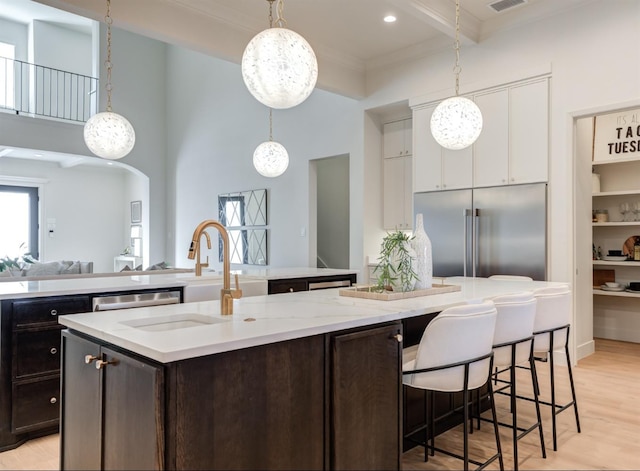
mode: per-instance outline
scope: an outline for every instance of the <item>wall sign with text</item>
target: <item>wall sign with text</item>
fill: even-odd
[[[632,110],[620,111],[604,115],[595,116],[595,129],[593,155],[593,161],[604,161],[611,160],[640,158],[640,109],[634,109]]]

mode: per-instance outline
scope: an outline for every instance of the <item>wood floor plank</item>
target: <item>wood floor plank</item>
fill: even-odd
[[[588,470],[601,469],[634,470],[640,469],[640,411],[637,395],[640,384],[640,344],[596,339],[594,354],[580,361],[574,370],[582,432],[577,434],[573,410],[567,410],[558,416],[558,452],[552,450],[551,417],[549,406],[542,409],[547,458],[541,457],[537,434],[532,433],[519,442],[519,469],[524,470]],[[59,439],[56,434],[27,442],[18,448],[0,454],[0,469],[23,470],[59,470]],[[402,469],[419,470],[462,469],[461,461],[438,454],[425,463],[421,446],[403,454]],[[484,422],[480,430],[471,435],[470,454],[480,458],[493,454],[494,440],[491,424]],[[437,438],[437,446],[462,453],[461,430],[454,429]],[[513,469],[511,433],[506,427],[500,429],[506,469]],[[559,402],[566,401],[571,396],[565,367],[559,365],[557,383]],[[542,396],[548,398],[549,390],[548,364],[537,363]],[[531,404],[519,400],[519,421],[529,423],[535,415]],[[507,397],[498,397],[496,401],[499,418],[510,421]],[[519,392],[525,394],[531,390],[527,371],[518,371]],[[496,463],[487,469],[499,469]]]

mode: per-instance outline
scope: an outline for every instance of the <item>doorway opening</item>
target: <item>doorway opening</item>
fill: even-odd
[[[312,204],[311,219],[315,211],[316,240],[315,266],[319,268],[333,268],[348,269],[350,262],[350,190],[349,155],[345,154],[311,161],[311,175],[315,174],[315,205]],[[310,247],[311,253],[314,247]],[[309,222],[313,224],[313,219]]]

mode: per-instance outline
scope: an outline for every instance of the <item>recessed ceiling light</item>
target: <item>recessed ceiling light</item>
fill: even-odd
[[[391,15],[388,15],[383,18],[384,22],[388,23],[392,23],[396,21],[397,18],[395,16]]]

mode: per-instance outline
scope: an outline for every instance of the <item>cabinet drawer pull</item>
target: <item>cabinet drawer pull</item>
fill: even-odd
[[[90,364],[94,361],[98,359],[98,357],[88,354],[89,355],[85,355],[84,360],[86,364]]]
[[[58,313],[56,309],[52,309],[50,312],[50,313],[52,316],[56,316]]]
[[[294,292],[294,289],[293,288],[289,288],[289,292]]]
[[[396,339],[398,343],[401,343],[403,341],[403,337],[402,334],[398,333],[398,334],[393,335],[392,338]]]
[[[56,404],[57,402],[57,398],[55,397],[51,397],[50,399],[50,403],[52,404]]]
[[[53,355],[55,355],[57,353],[57,349],[54,347],[53,347],[50,349],[50,353]]]
[[[97,360],[96,363],[96,369],[100,370],[101,369],[106,366],[110,364],[116,365],[118,363],[117,360],[107,361],[101,360]]]

